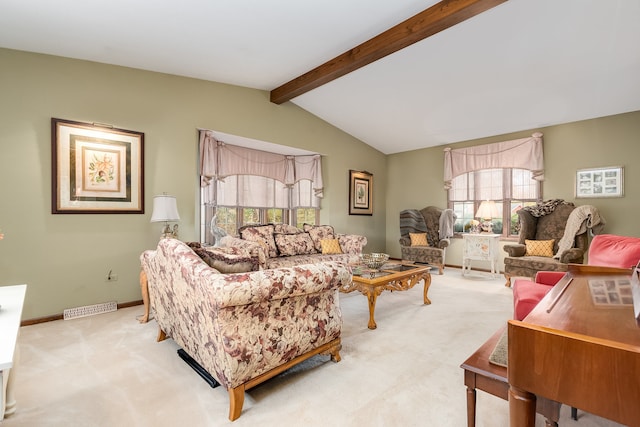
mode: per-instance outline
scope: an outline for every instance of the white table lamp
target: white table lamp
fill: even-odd
[[[173,229],[169,223],[172,222],[179,221],[180,219],[177,208],[176,198],[166,194],[154,196],[154,203],[152,216],[150,222],[164,222],[165,224],[160,238],[178,238],[178,225],[174,223]]]
[[[480,226],[483,232],[492,232],[493,228],[493,224],[491,220],[499,216],[499,213],[495,202],[491,200],[482,201],[477,211],[475,216],[480,219],[481,223]]]

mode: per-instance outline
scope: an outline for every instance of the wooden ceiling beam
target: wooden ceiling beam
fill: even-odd
[[[332,59],[310,71],[286,83],[270,92],[270,99],[272,103],[281,104],[331,81],[435,34],[507,1],[508,0],[443,0],[438,3],[367,41]]]

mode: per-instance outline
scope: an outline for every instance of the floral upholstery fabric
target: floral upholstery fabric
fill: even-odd
[[[303,264],[330,261],[338,261],[346,263],[357,263],[362,252],[367,243],[366,236],[351,234],[334,233],[334,235],[338,240],[343,253],[339,254],[324,255],[315,249],[315,241],[314,244],[314,252],[309,254],[286,256],[270,256],[263,244],[241,238],[230,236],[226,236],[222,238],[220,243],[221,247],[235,247],[240,248],[259,260],[260,269],[267,269],[283,267],[290,267]],[[294,229],[300,233],[304,233],[304,231],[292,226],[288,226],[279,229],[292,231]],[[322,232],[328,232],[329,228],[322,228]],[[274,235],[278,225],[272,225],[274,228]],[[305,224],[310,229],[316,227]],[[247,225],[244,230],[251,228]],[[318,236],[323,233],[317,231]],[[320,227],[331,227],[329,226],[317,226]]]
[[[270,225],[256,226],[246,226],[239,229],[239,233],[242,239],[253,241],[265,245],[269,257],[274,257],[278,256],[277,249],[273,235],[275,231],[274,225],[268,224]]]
[[[288,234],[274,233],[275,242],[280,256],[305,255],[311,254],[315,252],[314,244],[309,234],[305,232],[300,233]]]
[[[227,389],[234,388],[301,355],[340,337],[342,323],[338,292],[340,285],[351,281],[351,272],[345,264],[332,262],[236,274],[220,274],[210,267],[185,244],[175,239],[162,239],[155,250],[145,251],[141,256],[141,261],[148,278],[150,299],[159,327],[222,384]]]
[[[304,231],[292,225],[288,224],[274,224],[274,233],[291,234],[295,234],[304,232]]]
[[[335,238],[335,232],[333,227],[329,225],[324,225],[318,226],[307,224],[303,224],[303,230],[309,234],[314,243],[315,249],[318,252],[322,252],[321,240],[326,239],[331,239]]]

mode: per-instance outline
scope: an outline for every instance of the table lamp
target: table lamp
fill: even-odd
[[[486,200],[488,201],[482,201],[477,211],[475,216],[480,219],[481,223],[480,226],[483,232],[493,232],[493,224],[491,220],[499,216],[498,210],[496,205],[494,201]]]
[[[180,220],[177,208],[176,198],[166,194],[154,196],[154,203],[152,216],[150,222],[164,222],[165,224],[160,238],[178,238],[178,225],[174,224],[172,228],[169,222],[178,221]]]

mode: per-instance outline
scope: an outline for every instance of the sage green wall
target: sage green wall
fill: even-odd
[[[271,104],[267,92],[212,82],[58,57],[0,49],[0,179],[2,183],[2,204],[0,208],[0,226],[6,237],[0,243],[0,285],[28,283],[23,319],[29,319],[63,313],[63,309],[110,301],[129,302],[141,299],[138,281],[140,252],[156,246],[162,225],[150,223],[153,196],[165,192],[176,196],[181,217],[180,239],[194,241],[197,237],[197,128],[205,128],[322,153],[325,197],[322,203],[321,222],[334,225],[337,231],[364,234],[370,239],[367,249],[381,251],[385,246],[386,156],[291,103]],[[112,124],[116,127],[145,132],[145,215],[51,215],[51,122],[52,117],[71,120]],[[348,173],[349,169],[366,170],[374,174],[374,216],[348,216]],[[104,278],[110,270],[119,275],[119,281],[107,283]]]
[[[446,194],[443,188],[443,151],[445,147],[457,148],[527,137],[538,130],[544,134],[545,180],[543,186],[544,199],[561,198],[579,205],[594,205],[606,220],[605,233],[635,236],[640,236],[640,221],[636,221],[640,208],[640,145],[638,141],[640,133],[640,111],[629,113],[485,138],[443,146],[395,154],[388,156],[387,214],[386,225],[387,232],[386,251],[392,256],[400,257],[399,234],[399,212],[404,209],[424,207],[430,205],[446,207]],[[602,198],[576,199],[574,190],[576,169],[608,166],[624,166],[624,198]],[[462,259],[461,239],[453,239],[452,246],[447,254],[446,264],[461,265]],[[505,252],[502,252],[500,266],[502,270]],[[488,268],[486,263],[477,266]]]

